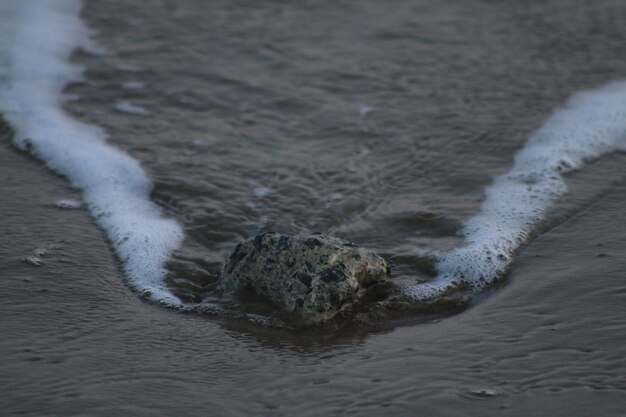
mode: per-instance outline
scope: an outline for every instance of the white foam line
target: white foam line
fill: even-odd
[[[167,289],[163,281],[165,274],[164,264],[183,239],[182,228],[174,221],[163,217],[160,209],[148,199],[152,184],[136,160],[122,151],[106,143],[106,134],[100,129],[73,119],[62,111],[62,89],[70,81],[80,77],[82,69],[68,62],[72,51],[89,40],[88,30],[79,19],[80,5],[79,0],[2,0],[0,25],[14,25],[11,40],[1,46],[5,48],[1,53],[8,53],[8,67],[3,69],[3,84],[0,90],[0,110],[15,130],[14,142],[20,148],[29,149],[52,169],[68,178],[75,187],[83,191],[84,199],[97,222],[107,233],[123,266],[129,282],[135,289],[157,302],[180,306],[181,301]]]
[[[571,97],[564,107],[556,111],[528,141],[522,150],[516,155],[514,165],[508,173],[496,178],[491,186],[486,189],[486,198],[478,214],[469,220],[462,231],[466,245],[439,256],[437,264],[438,276],[429,283],[404,288],[405,295],[416,301],[425,301],[439,296],[461,284],[467,284],[476,291],[502,275],[511,261],[514,253],[528,238],[532,231],[559,197],[568,191],[562,175],[578,168],[586,161],[616,151],[626,151],[626,81],[609,84],[595,90],[580,92]]]

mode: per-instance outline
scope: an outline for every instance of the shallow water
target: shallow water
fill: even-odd
[[[149,6],[123,1],[86,1],[82,14],[103,50],[88,48],[75,52],[73,61],[88,68],[83,79],[65,90],[76,99],[65,104],[69,114],[105,129],[113,142],[139,161],[155,184],[151,197],[185,228],[185,241],[170,264],[169,286],[184,300],[201,301],[218,273],[223,257],[241,240],[265,229],[288,233],[321,230],[372,247],[392,262],[394,281],[408,285],[430,277],[432,266],[424,257],[463,244],[457,233],[479,209],[493,177],[506,173],[528,138],[572,93],[624,77],[625,6],[618,1],[564,3],[402,2],[323,3],[156,1]],[[81,200],[79,194],[35,160],[11,148],[9,132],[4,132],[0,169],[5,180],[0,188],[5,235],[0,241],[5,274],[1,306],[3,413],[31,415],[335,415],[622,415],[626,409],[624,248],[624,155],[611,154],[566,177],[569,191],[518,253],[503,283],[477,296],[468,310],[446,317],[419,316],[343,327],[340,332],[323,329],[289,332],[224,318],[180,313],[144,302],[129,289],[104,233],[97,228],[85,209],[61,209],[54,204],[61,199]],[[39,267],[23,261],[42,248]]]

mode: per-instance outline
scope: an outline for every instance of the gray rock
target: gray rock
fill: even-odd
[[[315,324],[328,320],[364,295],[367,289],[378,284],[386,284],[389,278],[389,268],[385,260],[370,250],[359,247],[351,242],[317,233],[288,236],[270,232],[258,235],[238,245],[224,264],[219,284],[225,294],[234,294],[241,291],[251,291],[268,298],[276,305],[289,312],[293,312],[302,324]]]

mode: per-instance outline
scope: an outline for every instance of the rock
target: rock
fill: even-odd
[[[363,296],[368,288],[389,282],[389,268],[385,260],[370,250],[359,247],[353,243],[340,239],[316,233],[289,236],[270,232],[258,235],[238,245],[224,264],[219,284],[224,293],[233,294],[243,291],[250,291],[268,298],[276,305],[289,312],[293,312],[302,324],[315,324],[328,320]]]

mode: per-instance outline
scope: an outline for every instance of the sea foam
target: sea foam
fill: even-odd
[[[30,151],[56,172],[68,178],[75,187],[82,190],[84,199],[96,221],[106,232],[119,258],[131,286],[154,301],[178,306],[182,303],[164,285],[164,264],[183,239],[182,229],[175,221],[163,217],[160,209],[148,199],[152,185],[137,161],[122,151],[106,143],[106,134],[99,128],[74,120],[62,111],[62,89],[69,82],[80,78],[82,69],[69,63],[70,54],[76,48],[89,43],[89,32],[79,19],[80,5],[79,0],[3,0],[0,6],[1,47],[0,111],[15,131],[14,142],[19,148]]]
[[[541,128],[533,134],[516,156],[512,169],[504,175],[497,177],[485,192],[486,197],[478,214],[469,220],[462,231],[466,245],[438,256],[437,264],[438,276],[431,282],[404,288],[405,295],[416,301],[432,299],[461,284],[469,285],[473,290],[478,290],[502,276],[517,249],[528,239],[530,234],[557,199],[568,191],[562,175],[579,168],[584,162],[615,151],[626,151],[626,81],[609,84],[597,89],[578,93],[572,96],[564,107],[554,112]]]

